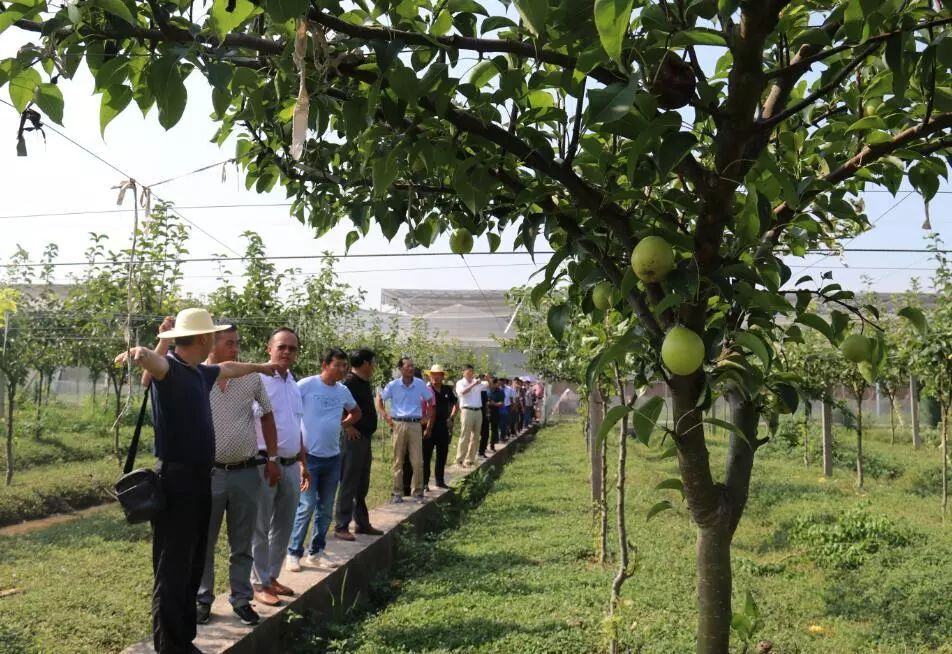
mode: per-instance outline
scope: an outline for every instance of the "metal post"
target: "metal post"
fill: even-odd
[[[822,448],[823,466],[824,476],[831,477],[833,472],[833,455],[832,450],[833,446],[832,431],[833,417],[832,406],[829,401],[824,400],[822,404],[822,429],[823,433]]]

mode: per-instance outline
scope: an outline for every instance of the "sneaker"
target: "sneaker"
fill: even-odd
[[[250,626],[257,625],[260,621],[260,617],[254,609],[248,603],[241,606],[233,607],[234,614],[241,620],[242,624]]]
[[[422,495],[418,495],[414,497],[414,503],[419,504],[421,505],[426,503],[425,497]]]
[[[333,569],[339,567],[339,564],[329,560],[325,555],[323,551],[307,555],[303,563],[309,567],[327,569]]]
[[[196,607],[197,619],[197,624],[206,624],[210,621],[211,613],[211,604],[208,603],[198,602]]]
[[[300,572],[302,568],[301,567],[301,557],[290,554],[286,556],[286,561],[285,568],[290,572]]]
[[[403,498],[401,495],[393,494],[391,500],[391,504],[396,504],[403,503]]]

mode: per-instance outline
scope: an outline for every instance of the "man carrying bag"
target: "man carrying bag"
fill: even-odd
[[[123,365],[128,359],[149,373],[155,435],[156,470],[165,504],[152,517],[154,585],[152,607],[154,648],[160,654],[188,654],[200,651],[191,643],[196,634],[196,611],[195,598],[202,576],[211,502],[210,473],[214,461],[215,441],[209,396],[212,386],[217,379],[229,379],[253,373],[274,374],[275,364],[253,364],[229,362],[218,365],[202,365],[211,350],[215,332],[226,330],[229,326],[215,326],[205,309],[187,309],[179,313],[173,324],[168,317],[159,336],[162,341],[157,351],[136,347],[117,355],[116,364]],[[175,340],[176,352],[165,355],[169,339]]]

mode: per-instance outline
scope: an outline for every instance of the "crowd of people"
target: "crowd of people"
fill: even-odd
[[[305,567],[332,569],[338,564],[326,554],[328,536],[354,542],[356,534],[377,535],[384,533],[372,525],[366,500],[370,486],[372,439],[381,418],[390,428],[392,452],[392,503],[425,503],[432,475],[435,488],[446,489],[446,468],[457,414],[461,429],[454,462],[464,468],[478,466],[479,460],[538,419],[543,387],[528,380],[478,376],[472,364],[465,366],[456,385],[445,383],[447,371],[437,363],[424,372],[408,356],[400,359],[395,379],[375,390],[376,356],[369,348],[348,353],[334,347],[322,354],[320,373],[297,381],[292,371],[300,351],[299,338],[289,326],[276,329],[267,342],[267,363],[239,363],[240,335],[235,324],[215,324],[205,309],[187,309],[161,323],[157,348],[136,347],[117,356],[117,364],[130,360],[144,370],[142,381],[149,389],[155,435],[156,467],[166,504],[152,521],[154,586],[152,599],[153,643],[157,653],[195,653],[196,625],[209,622],[214,594],[214,553],[223,521],[227,522],[230,600],[236,618],[246,625],[256,625],[260,619],[251,602],[277,606],[296,593],[280,580],[282,570],[293,574]]]

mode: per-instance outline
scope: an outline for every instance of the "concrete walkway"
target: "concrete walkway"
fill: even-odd
[[[280,581],[295,591],[296,596],[277,607],[252,603],[261,618],[259,625],[253,628],[242,625],[233,614],[227,593],[217,596],[212,606],[212,620],[206,625],[199,626],[195,645],[206,654],[230,653],[235,654],[278,652],[285,614],[289,609],[297,613],[308,611],[327,616],[359,602],[372,579],[391,568],[396,559],[398,542],[395,529],[404,523],[421,532],[426,531],[428,524],[439,518],[440,505],[448,503],[454,497],[454,489],[462,479],[478,470],[500,467],[510,460],[518,448],[517,444],[529,441],[538,429],[534,428],[503,444],[497,445],[497,451],[473,468],[464,468],[454,465],[447,467],[446,476],[450,489],[434,489],[426,495],[427,502],[423,506],[406,500],[403,504],[389,504],[370,510],[371,524],[385,532],[382,536],[356,535],[356,540],[352,542],[338,540],[329,535],[326,553],[334,568],[304,568],[298,574],[282,570]],[[128,647],[122,654],[154,654],[151,639]]]

